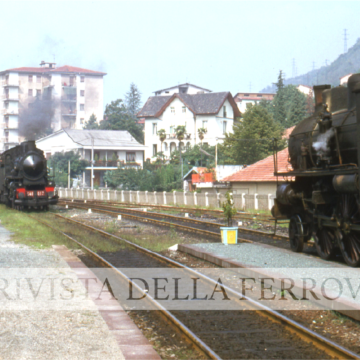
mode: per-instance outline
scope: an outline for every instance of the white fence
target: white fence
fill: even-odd
[[[183,206],[181,205],[219,208],[225,199],[224,194],[186,192],[160,192],[113,190],[103,190],[77,189],[57,188],[60,198],[65,198],[85,200],[100,200],[117,202],[122,203],[126,203],[156,205],[174,205]],[[270,210],[274,203],[274,194],[233,194],[234,203],[236,208],[240,210]]]

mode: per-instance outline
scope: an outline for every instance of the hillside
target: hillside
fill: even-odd
[[[333,86],[338,86],[341,77],[350,73],[360,72],[360,37],[354,45],[345,54],[341,54],[337,59],[327,66],[322,66],[321,68],[313,70],[305,74],[292,78],[287,79],[283,82],[287,85],[292,84],[297,85],[301,84],[311,86],[319,84],[330,84]],[[261,90],[261,92],[275,92],[276,90],[275,85],[271,85]]]

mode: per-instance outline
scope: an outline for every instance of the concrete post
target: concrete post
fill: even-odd
[[[148,199],[148,191],[145,191],[145,202],[148,203],[149,202]]]
[[[124,190],[121,190],[121,202],[124,202]]]
[[[268,194],[268,210],[272,210],[271,209],[273,205],[272,204],[272,197],[271,199],[272,195],[273,194]]]
[[[220,207],[221,206],[220,202],[220,198],[221,194],[219,193],[217,193],[217,207]]]
[[[208,208],[209,204],[208,193],[207,191],[205,194],[205,206],[207,206]]]
[[[243,193],[241,194],[242,200],[242,209],[245,210],[246,204],[245,193]]]
[[[154,200],[155,206],[157,203],[156,190],[155,192],[154,190]]]
[[[198,193],[194,192],[194,204],[196,207],[197,203],[197,194]]]
[[[68,197],[67,192],[67,188],[65,188],[65,197],[67,198]]]
[[[95,201],[96,199],[96,189],[94,189],[93,192],[93,197]]]
[[[176,191],[173,191],[173,202],[175,206],[176,204]]]
[[[187,201],[186,192],[185,190],[183,194],[184,194],[184,205],[187,205]]]
[[[140,203],[140,191],[137,191],[137,203]]]
[[[100,199],[103,200],[103,190],[100,190]]]
[[[107,190],[107,200],[110,200],[110,190]]]
[[[254,196],[254,204],[255,210],[258,210],[258,194],[255,193]]]
[[[132,200],[132,192],[133,191],[129,190],[129,201],[131,204]]]
[[[90,194],[89,196],[90,189],[87,189],[87,198],[88,200],[90,198]]]
[[[163,194],[163,200],[165,206],[167,204],[166,199],[166,191],[164,191]]]
[[[114,190],[114,201],[117,202],[117,190]]]
[[[73,193],[73,189],[71,187],[70,192],[70,197],[73,198],[74,197]]]
[[[84,189],[82,187],[82,199],[84,199]]]

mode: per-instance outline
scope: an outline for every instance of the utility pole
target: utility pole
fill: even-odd
[[[92,136],[93,135],[89,135],[91,136],[91,147],[92,145],[91,154],[91,190],[93,190],[94,186],[94,140]]]
[[[344,53],[348,52],[347,51],[347,39],[348,41],[347,34],[348,36],[347,32],[347,29],[344,29]]]
[[[68,160],[68,187],[70,190],[70,160]]]

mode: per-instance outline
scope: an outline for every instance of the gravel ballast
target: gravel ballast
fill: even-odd
[[[124,359],[117,342],[110,332],[105,322],[95,306],[84,300],[83,309],[71,310],[42,310],[37,307],[32,310],[20,310],[15,306],[7,306],[4,292],[0,291],[0,344],[1,350],[0,359],[35,359],[39,360],[58,359]],[[23,245],[14,244],[10,239],[11,235],[9,231],[0,226],[0,270],[5,273],[17,271],[20,277],[24,278],[27,269],[44,269],[40,276],[45,281],[56,276],[62,277],[65,275],[74,278],[74,274],[65,261],[53,250],[36,250]],[[74,293],[82,289],[84,293],[86,288],[80,289],[82,284],[78,282],[74,287]],[[37,284],[32,290],[37,291]]]

